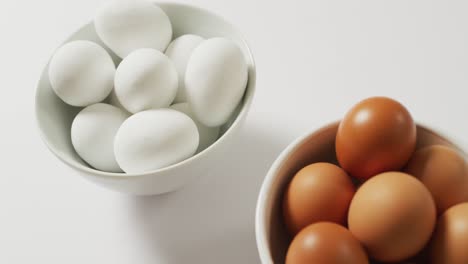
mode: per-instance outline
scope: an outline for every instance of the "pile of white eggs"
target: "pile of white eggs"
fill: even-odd
[[[94,20],[95,29],[102,42],[123,60],[116,66],[108,52],[98,44],[85,40],[72,41],[59,48],[51,59],[48,72],[51,85],[57,96],[70,105],[84,108],[76,115],[71,128],[71,140],[77,154],[94,169],[110,172],[143,173],[175,164],[203,150],[217,140],[221,125],[226,123],[240,102],[246,88],[248,76],[248,67],[242,51],[232,40],[221,38],[206,39],[195,35],[184,35],[172,40],[173,31],[170,19],[157,4],[144,0],[120,0],[110,3],[99,10]]]

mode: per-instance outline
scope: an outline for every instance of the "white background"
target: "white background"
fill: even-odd
[[[0,0],[0,7],[0,132],[0,263],[10,264],[23,263],[71,264],[96,263],[128,264],[165,263],[216,264],[259,263],[254,238],[254,211],[257,193],[263,178],[273,160],[286,145],[299,135],[340,118],[351,105],[370,95],[386,95],[398,99],[408,107],[417,121],[432,127],[457,140],[462,148],[468,149],[468,1],[386,0],[347,1],[313,0],[296,1],[250,0],[223,1],[207,0],[189,0],[181,1],[209,9],[224,16],[242,31],[250,43],[258,65],[257,93],[248,120],[230,153],[197,182],[178,192],[157,197],[139,198],[112,192],[87,182],[57,160],[45,147],[39,138],[34,119],[34,100],[35,86],[43,67],[58,44],[81,25],[90,20],[102,0]]]

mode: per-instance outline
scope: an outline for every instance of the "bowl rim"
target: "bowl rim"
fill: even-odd
[[[277,176],[278,171],[284,164],[287,158],[304,143],[304,141],[311,137],[315,136],[339,124],[341,120],[335,120],[317,128],[308,131],[294,140],[280,153],[271,166],[266,175],[263,181],[258,195],[255,212],[255,232],[257,249],[262,264],[273,263],[271,256],[271,252],[269,248],[269,241],[267,227],[265,221],[267,214],[268,214],[266,206],[274,197],[269,196],[275,183],[280,180]],[[440,137],[455,146],[460,152],[466,156],[466,151],[460,147],[455,139],[447,136],[447,135],[439,130],[423,124],[415,122],[417,127],[422,129],[429,133]]]
[[[241,109],[229,128],[212,144],[202,151],[178,163],[155,170],[148,171],[143,173],[118,173],[101,171],[78,163],[73,161],[69,158],[62,155],[47,139],[39,119],[38,110],[38,92],[40,84],[42,80],[43,73],[49,62],[52,55],[48,59],[46,64],[41,72],[39,79],[36,83],[35,96],[35,107],[34,107],[36,123],[41,139],[49,150],[60,160],[69,166],[83,173],[90,174],[98,177],[119,179],[138,178],[149,176],[153,176],[157,174],[170,171],[189,164],[214,151],[218,145],[223,144],[227,136],[231,134],[234,128],[240,126],[241,122],[247,115],[253,100],[256,88],[256,66],[253,54],[243,34],[232,24],[223,17],[209,10],[193,5],[180,3],[152,1],[156,5],[165,7],[169,6],[183,8],[188,8],[205,13],[222,21],[228,26],[233,28],[247,51],[244,55],[247,55],[248,77],[246,88],[243,98],[243,104]],[[61,42],[60,46],[67,42],[70,37],[74,35],[82,29],[93,23],[93,19],[78,28],[70,34]]]

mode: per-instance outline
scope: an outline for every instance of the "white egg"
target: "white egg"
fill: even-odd
[[[198,121],[189,106],[185,101],[184,103],[173,104],[170,108],[181,112],[189,116],[195,123],[198,129],[199,135],[199,145],[196,154],[202,151],[208,147],[216,141],[218,137],[220,131],[220,127],[209,127],[205,125]]]
[[[172,36],[172,26],[168,17],[161,8],[151,1],[143,0],[119,0],[110,2],[99,10],[95,17],[94,22],[97,34],[107,46],[123,59],[134,50],[142,48],[151,48],[164,51],[171,40]]]
[[[165,53],[173,62],[175,66],[178,73],[179,84],[177,94],[175,98],[174,103],[186,102],[186,96],[184,80],[185,73],[187,64],[192,52],[204,39],[198,35],[186,34],[188,35],[183,35],[177,38],[170,43]]]
[[[126,120],[122,125],[117,133],[114,143],[114,150],[117,162],[124,171],[128,173],[141,173],[159,169],[182,161],[192,156],[197,149],[199,142],[199,137],[196,125],[192,119],[181,112],[170,109],[152,109],[135,114]]]
[[[248,66],[241,50],[233,41],[223,38],[213,38],[204,41],[195,48],[189,60],[186,71],[185,78],[185,85],[187,96],[187,100],[198,120],[208,126],[220,126],[226,122],[240,101],[244,93],[246,87],[248,76]]]
[[[123,110],[111,105],[102,103],[98,103],[87,107],[79,112],[73,121],[71,129],[71,137],[72,143],[78,155],[91,166],[101,171],[114,172],[123,172],[116,161],[114,153],[114,139],[117,132],[122,123],[130,116]]]
[[[50,62],[48,72],[50,83],[52,88],[59,98],[61,98],[64,102],[73,106],[87,106],[104,100],[109,94],[113,87],[114,74],[116,69],[111,57],[104,48],[95,43],[90,41],[79,40],[67,43],[58,49],[53,56]]]
[[[115,74],[115,92],[117,97],[120,102],[129,112],[136,113],[144,110],[169,107],[173,101],[177,93],[178,79],[175,67],[168,57],[159,51],[152,49],[139,49],[128,55],[119,65]]]

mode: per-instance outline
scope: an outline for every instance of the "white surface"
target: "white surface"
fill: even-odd
[[[224,16],[246,35],[257,62],[257,92],[247,123],[229,155],[210,169],[210,173],[197,182],[178,192],[157,197],[139,198],[118,194],[96,186],[80,177],[51,154],[40,140],[34,117],[34,92],[41,70],[59,43],[77,28],[91,19],[102,0],[62,1],[57,0],[29,1],[0,1],[0,25],[3,53],[0,62],[2,93],[0,108],[1,117],[0,157],[3,164],[0,188],[0,263],[65,263],[69,264],[96,263],[130,264],[163,263],[219,263],[230,264],[259,262],[255,245],[254,226],[254,208],[261,181],[276,155],[293,139],[309,130],[340,118],[349,107],[362,98],[373,95],[390,95],[406,105],[417,120],[458,140],[462,148],[468,150],[468,30],[467,1],[379,0],[354,1],[302,0],[285,1],[247,0],[232,1],[188,0],[180,1],[207,8]]]

